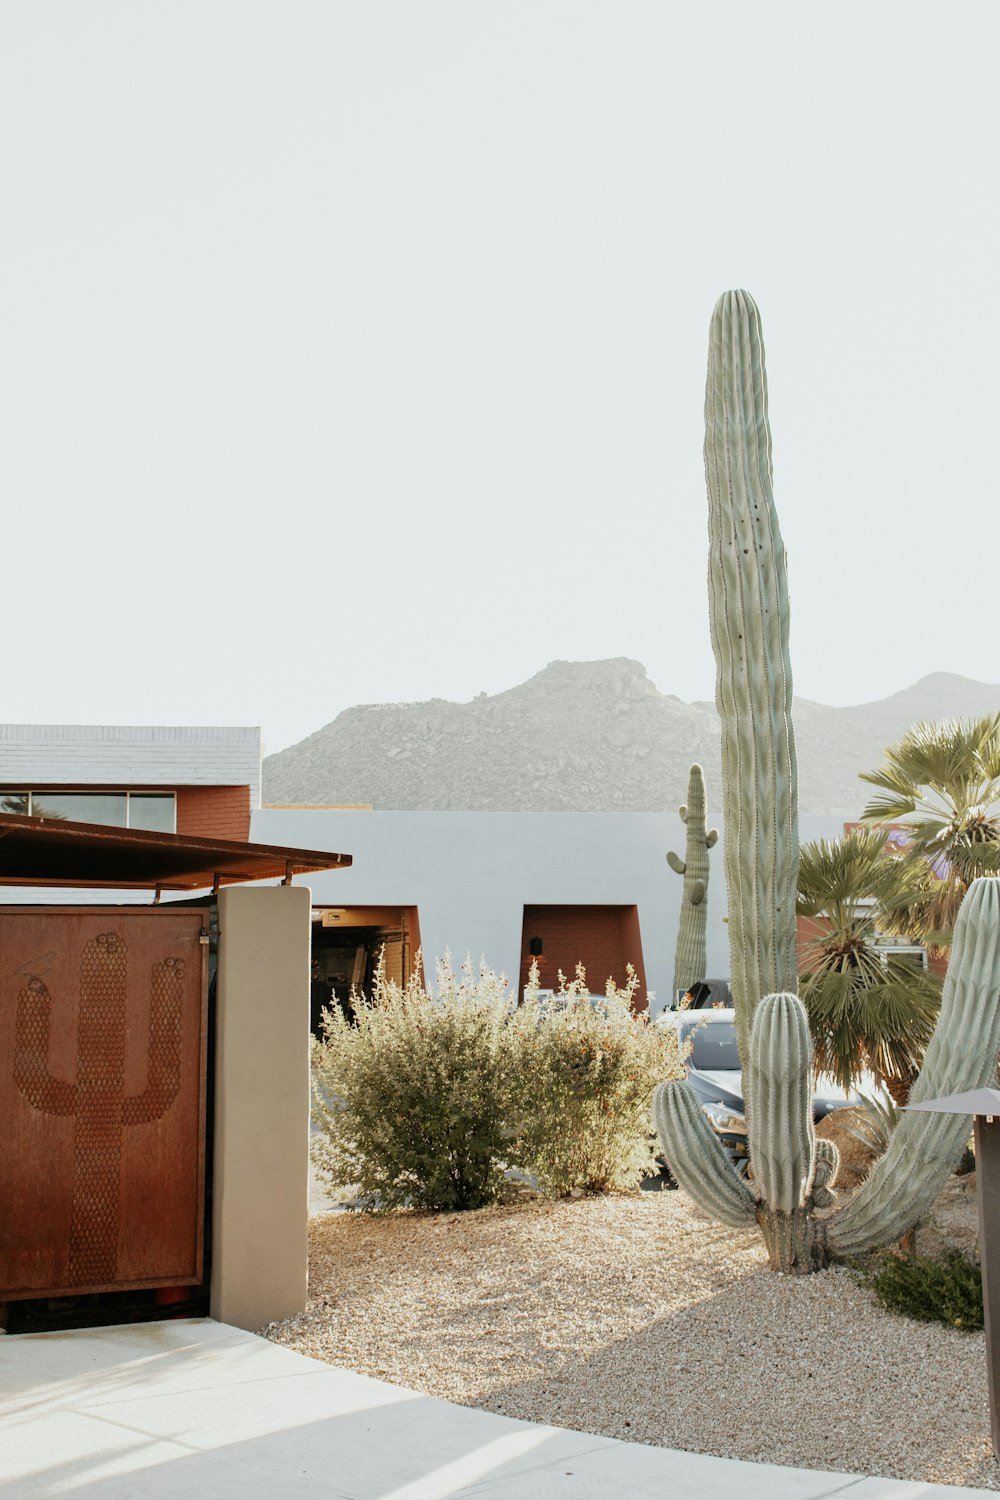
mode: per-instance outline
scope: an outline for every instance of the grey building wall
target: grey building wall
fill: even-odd
[[[315,905],[394,905],[418,907],[424,955],[430,962],[449,948],[456,961],[468,956],[516,978],[519,964],[524,905],[636,905],[638,912],[647,982],[658,998],[654,1010],[666,1003],[671,993],[674,949],[682,882],[665,864],[668,847],[683,854],[685,830],[676,814],[641,814],[376,812],[260,809],[252,817],[251,837],[255,841],[352,854],[352,868],[309,876]],[[721,978],[729,974],[723,853],[724,832],[712,854],[708,917],[708,973]],[[840,836],[843,819],[808,817],[801,819],[801,840]]]
[[[46,785],[249,785],[253,809],[251,835],[253,841],[352,854],[353,868],[311,876],[315,904],[417,906],[427,967],[449,947],[456,961],[467,955],[515,978],[519,967],[523,911],[526,905],[636,905],[647,981],[662,1006],[670,998],[681,883],[665,863],[668,848],[683,854],[685,830],[676,814],[480,813],[260,809],[260,733],[255,727],[0,726],[0,782]],[[723,868],[724,829],[712,856],[708,917],[708,973],[723,978],[729,971]],[[147,901],[149,894],[7,888],[0,892],[0,903],[48,902]],[[840,836],[843,818],[802,817],[801,840]],[[590,975],[597,988],[605,976]]]
[[[258,727],[21,725],[0,724],[0,783],[29,783],[37,785],[186,786],[250,786],[251,807],[259,807],[261,792],[261,735]]]

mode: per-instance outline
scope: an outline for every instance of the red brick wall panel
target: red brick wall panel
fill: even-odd
[[[177,805],[177,833],[194,837],[214,838],[248,842],[250,832],[250,788],[246,786],[181,787],[176,791]]]
[[[620,988],[626,983],[626,963],[633,963],[640,980],[637,1009],[646,1005],[645,980],[637,911],[634,906],[527,906],[524,910],[520,972],[520,994],[527,982],[531,961],[528,945],[532,937],[539,936],[543,942],[543,954],[539,963],[542,988],[558,989],[558,970],[562,970],[568,981],[574,978],[577,963],[583,963],[590,992],[602,993],[610,976]]]
[[[634,1002],[634,1010],[643,1010],[648,1008],[646,981],[644,969],[638,910],[637,906],[626,906],[621,909],[620,924],[620,938],[622,952],[627,962],[631,963],[635,969],[639,983]]]
[[[809,961],[812,942],[830,930],[830,922],[824,918],[810,918],[797,916],[796,923],[797,968],[800,974],[804,972]]]

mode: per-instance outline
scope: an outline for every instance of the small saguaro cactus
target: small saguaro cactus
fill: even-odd
[[[684,879],[674,967],[674,994],[686,990],[706,977],[707,894],[709,879],[709,851],[718,840],[718,829],[706,829],[706,802],[704,778],[701,766],[696,763],[690,769],[686,803],[678,809],[687,832],[684,860],[671,850],[666,857],[670,868]]]

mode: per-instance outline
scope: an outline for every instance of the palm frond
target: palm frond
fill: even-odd
[[[889,829],[856,829],[837,840],[820,840],[805,844],[800,851],[798,894],[798,913],[806,917],[825,913],[831,921],[833,908],[854,912],[860,904],[881,898],[881,894],[897,887],[899,881],[892,868],[893,860],[886,857]]]
[[[854,829],[840,840],[809,843],[801,850],[798,912],[812,919],[814,929],[801,950],[799,991],[809,1018],[817,1070],[830,1073],[844,1089],[850,1089],[862,1073],[871,1070],[881,1082],[906,1080],[918,1068],[936,1020],[940,998],[940,982],[875,942],[875,924],[882,909],[897,912],[918,900],[931,880],[924,861],[888,853],[889,829]]]
[[[881,1098],[861,1093],[860,1097],[863,1114],[847,1131],[850,1135],[878,1155],[882,1155],[888,1147],[893,1133],[901,1116],[901,1109],[889,1097]]]
[[[874,771],[861,773],[861,779],[902,800],[925,801],[941,810],[931,799],[950,802],[953,806],[968,801],[970,787],[988,787],[994,782],[992,801],[1000,794],[1000,713],[975,720],[948,720],[917,723],[884,752],[883,764]]]
[[[891,931],[937,946],[946,946],[966,887],[980,874],[1000,873],[1000,712],[971,720],[952,719],[915,725],[884,753],[883,765],[860,778],[881,791],[866,804],[861,820],[871,823],[901,823],[907,830],[909,859],[925,861],[934,880],[916,883],[912,896],[904,891],[885,901],[879,920]]]

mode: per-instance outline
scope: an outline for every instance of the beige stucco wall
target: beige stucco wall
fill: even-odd
[[[250,1331],[303,1310],[306,1302],[308,1217],[310,890],[304,886],[223,889],[219,896],[219,959],[217,993],[217,1042],[212,1227],[211,1316]]]

